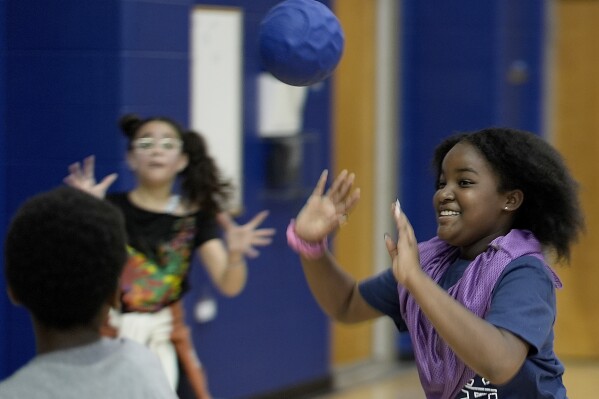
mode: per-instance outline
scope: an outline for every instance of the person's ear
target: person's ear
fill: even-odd
[[[7,289],[7,293],[10,300],[14,305],[19,306],[22,304],[20,302],[15,295],[13,290],[12,289],[8,284],[6,288]]]
[[[517,189],[515,190],[511,190],[507,192],[504,208],[507,211],[514,211],[518,209],[522,204],[524,199],[524,195],[522,190]]]

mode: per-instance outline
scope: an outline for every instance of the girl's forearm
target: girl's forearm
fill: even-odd
[[[437,332],[462,361],[478,374],[496,384],[502,384],[510,380],[519,370],[525,359],[528,348],[524,342],[512,334],[496,327],[473,313],[453,298],[424,273],[420,272],[413,275],[406,281],[405,286],[433,325]]]
[[[311,260],[301,257],[304,274],[313,295],[321,308],[328,316],[337,321],[348,323],[354,323],[375,318],[381,315],[380,313],[368,305],[359,292],[356,280],[351,275],[341,268],[331,254],[327,251],[321,258],[315,260]]]
[[[223,294],[229,296],[237,296],[244,288],[247,281],[247,265],[244,257],[240,254],[233,254],[229,253],[227,265],[222,274],[221,277],[219,286]]]

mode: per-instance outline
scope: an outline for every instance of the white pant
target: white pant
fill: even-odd
[[[171,387],[176,390],[179,376],[176,351],[171,341],[172,323],[173,318],[170,308],[168,307],[154,313],[120,313],[116,311],[110,311],[110,324],[117,328],[119,337],[125,337],[140,343],[151,349],[159,358]]]

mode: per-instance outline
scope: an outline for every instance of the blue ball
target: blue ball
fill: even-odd
[[[306,86],[319,82],[331,75],[341,58],[344,45],[344,33],[338,20],[328,7],[315,0],[286,0],[271,8],[260,24],[259,41],[260,55],[263,67],[280,81],[293,86]]]

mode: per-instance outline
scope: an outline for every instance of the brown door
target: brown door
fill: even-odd
[[[334,7],[335,13],[339,19],[345,33],[345,42],[344,53],[334,75],[333,145],[334,175],[344,169],[353,170],[357,176],[357,184],[361,189],[361,201],[351,216],[349,222],[337,236],[334,243],[335,255],[343,266],[355,277],[360,279],[373,274],[373,250],[372,246],[374,217],[373,212],[373,158],[375,119],[374,105],[375,81],[375,0],[337,0]],[[358,362],[370,358],[372,351],[372,322],[349,326],[334,323],[332,327],[332,358],[334,366]]]

